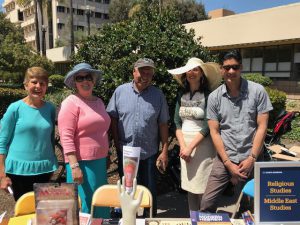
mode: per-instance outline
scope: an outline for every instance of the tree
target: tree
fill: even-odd
[[[117,22],[121,21],[126,20],[129,18],[128,15],[129,12],[132,7],[132,0],[112,0],[109,7],[109,15],[111,22]]]
[[[23,36],[23,32],[22,28],[17,25],[13,24],[7,19],[5,19],[5,15],[0,11],[0,30],[2,31],[0,34],[0,71],[15,72],[19,72],[23,74],[28,67],[35,66],[42,66],[51,73],[54,68],[53,63],[44,57],[37,54],[26,44]]]
[[[205,9],[204,5],[195,1],[197,0],[152,0],[147,2],[147,4],[154,4],[161,8],[160,12],[161,11],[169,10],[173,10],[177,11],[177,15],[178,22],[182,24],[192,22],[208,19]],[[110,20],[113,22],[119,22],[128,19],[131,15],[140,10],[141,7],[137,7],[144,4],[143,0],[113,0],[110,5],[109,12]]]
[[[132,80],[133,63],[140,57],[149,57],[156,61],[156,74],[154,77],[154,85],[159,86],[166,95],[170,109],[170,113],[174,112],[175,101],[178,85],[167,71],[167,69],[175,68],[184,64],[192,56],[199,57],[205,61],[212,60],[207,50],[200,45],[200,40],[194,40],[195,35],[193,31],[186,31],[183,25],[179,24],[177,20],[177,15],[172,10],[164,12],[160,15],[157,5],[145,5],[144,8],[127,21],[117,23],[103,26],[97,35],[90,36],[85,43],[82,44],[74,58],[74,63],[87,62],[104,72],[102,83],[97,90],[99,94],[104,100],[107,103],[116,87],[123,83]]]

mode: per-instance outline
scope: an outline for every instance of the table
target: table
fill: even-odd
[[[177,224],[183,225],[181,224],[187,225],[191,225],[190,219],[188,218],[146,218],[145,220],[141,219],[137,219],[139,220],[137,224],[164,225],[179,225]],[[9,222],[7,224],[7,220],[0,223],[0,225],[27,225],[29,220],[35,218],[35,214],[30,214],[28,215],[27,215],[15,217],[10,218]],[[232,219],[231,221],[233,225],[245,225],[245,223],[240,219]]]

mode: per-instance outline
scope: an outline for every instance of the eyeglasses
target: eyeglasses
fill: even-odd
[[[239,70],[241,66],[242,65],[236,64],[238,65],[226,65],[221,67],[227,71],[229,71],[231,69],[235,70]]]
[[[93,76],[90,74],[88,74],[84,76],[76,76],[75,79],[76,82],[83,82],[84,80],[89,81],[93,81]]]

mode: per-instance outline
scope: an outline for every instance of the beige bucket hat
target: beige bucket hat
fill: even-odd
[[[169,70],[167,71],[173,75],[175,80],[182,86],[183,86],[182,79],[181,80],[182,76],[183,75],[190,70],[196,67],[200,67],[203,71],[208,81],[209,87],[208,87],[210,91],[212,91],[216,89],[220,84],[222,80],[221,74],[220,72],[220,68],[219,64],[213,62],[209,62],[205,63],[200,59],[195,57],[189,59],[185,66],[174,69]]]

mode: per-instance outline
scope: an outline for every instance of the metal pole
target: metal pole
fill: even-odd
[[[86,8],[87,22],[88,27],[87,25],[88,28],[88,37],[90,34],[90,22],[91,12],[89,4],[88,6],[87,4]]]
[[[42,55],[45,56],[46,56],[46,37],[45,33],[46,35],[47,26],[43,25],[42,26]]]
[[[70,40],[71,50],[71,54],[73,54],[75,50],[74,47],[75,49],[74,45],[75,46],[74,29],[73,24],[73,4],[72,0],[69,0],[70,2],[69,1],[70,5],[69,3],[70,13]]]

